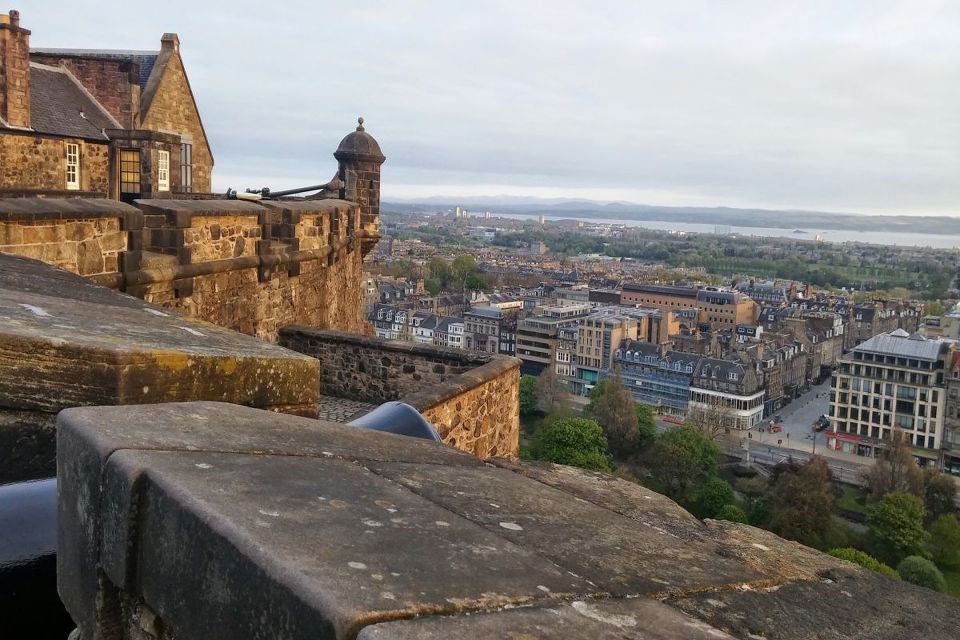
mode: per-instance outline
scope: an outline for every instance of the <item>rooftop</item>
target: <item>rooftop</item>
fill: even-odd
[[[939,359],[942,352],[947,348],[948,342],[943,340],[926,338],[917,334],[909,334],[900,328],[892,332],[882,333],[867,340],[854,348],[855,352],[870,353],[885,355],[902,356],[930,361],[935,361]]]

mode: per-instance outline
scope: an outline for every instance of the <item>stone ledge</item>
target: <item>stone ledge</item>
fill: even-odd
[[[0,221],[7,222],[74,220],[109,218],[119,218],[133,222],[142,219],[142,213],[135,207],[115,200],[91,198],[0,198]]]
[[[128,635],[152,630],[158,638],[203,639],[271,637],[361,638],[534,637],[638,638],[668,640],[735,637],[780,640],[863,638],[886,640],[954,637],[960,601],[876,574],[742,524],[697,521],[671,501],[620,479],[554,465],[509,464],[511,469],[494,467],[434,443],[215,403],[185,403],[175,405],[70,409],[59,416],[59,584],[62,599],[87,639],[111,629]],[[682,535],[681,522],[689,522],[690,535]]]
[[[341,331],[320,329],[296,325],[282,327],[279,334],[288,340],[298,337],[330,344],[339,343],[369,348],[385,352],[404,353],[461,364],[478,365],[484,364],[501,356],[489,355],[447,347],[443,347],[399,340],[392,340]]]
[[[418,392],[403,397],[402,401],[422,411],[439,405],[491,381],[502,374],[515,369],[518,370],[522,363],[520,359],[507,356],[496,356],[488,362],[468,371],[457,375],[450,380],[432,385]]]

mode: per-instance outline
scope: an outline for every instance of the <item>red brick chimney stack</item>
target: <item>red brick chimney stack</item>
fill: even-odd
[[[30,31],[20,27],[20,15],[18,10],[11,10],[6,20],[0,21],[0,116],[8,126],[30,128],[29,46]]]

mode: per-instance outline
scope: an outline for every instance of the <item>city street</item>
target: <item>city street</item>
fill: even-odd
[[[815,435],[817,448],[826,445],[825,431],[817,433],[812,430],[812,426],[820,416],[829,413],[830,391],[830,378],[821,384],[813,387],[810,390],[776,413],[784,420],[781,424],[783,431],[778,434],[771,434],[783,439],[785,444],[788,436],[792,445],[797,443],[808,445],[803,449],[812,449]]]

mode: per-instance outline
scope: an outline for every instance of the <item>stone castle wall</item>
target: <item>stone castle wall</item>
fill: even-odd
[[[361,232],[355,204],[339,200],[259,203],[217,200],[140,200],[135,207],[104,199],[0,198],[0,251],[36,259],[157,304],[182,310],[191,316],[273,342],[280,327],[293,324],[360,332],[364,329],[360,283],[362,277]]]
[[[280,345],[316,358],[321,362],[320,394],[378,403],[399,400],[411,405],[432,423],[446,443],[483,458],[494,456],[517,457],[519,449],[519,359],[487,355],[416,343],[393,341],[332,331],[320,331],[302,327],[287,327],[280,331]]]
[[[120,203],[108,201],[25,199],[0,199],[0,252],[31,258],[73,273],[96,278],[105,277],[115,282],[121,256],[128,248],[130,221],[128,216],[137,212]]]
[[[26,185],[39,190],[66,190],[66,143],[77,143],[80,148],[80,190],[107,195],[109,188],[109,145],[105,142],[99,143],[70,138],[46,137],[30,132],[19,133],[6,130],[0,137],[0,189],[18,189]]]

